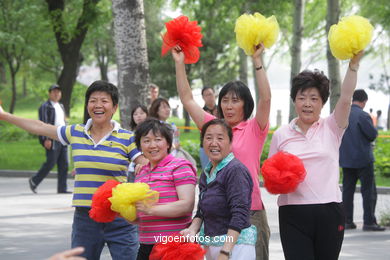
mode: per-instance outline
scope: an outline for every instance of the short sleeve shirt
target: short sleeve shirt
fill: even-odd
[[[89,130],[92,124],[91,118],[85,126],[80,124],[58,127],[57,132],[59,139],[63,145],[71,145],[72,151],[72,155],[76,172],[75,179],[73,199],[72,206],[90,207],[93,194],[105,181],[113,179],[122,182],[126,182],[127,171],[130,160],[133,160],[141,154],[136,147],[133,133],[127,130],[121,128],[117,122],[112,121],[114,127],[111,133],[108,134],[96,144],[90,135]]]
[[[345,129],[340,128],[337,123],[333,112],[329,117],[323,118],[316,122],[310,127],[305,135],[295,128],[297,119],[293,119],[290,124],[280,127],[273,135],[270,147],[269,157],[280,151],[284,151],[295,155],[301,159],[306,170],[307,174],[303,182],[299,184],[297,188],[294,192],[286,194],[281,194],[278,199],[278,205],[320,204],[334,202],[342,202],[341,192],[338,184],[339,180],[339,149]]]
[[[181,158],[177,158],[170,154],[152,169],[151,169],[150,164],[143,166],[140,172],[135,178],[135,182],[140,182],[147,183],[153,191],[159,191],[159,200],[157,205],[165,204],[177,201],[179,199],[177,194],[176,187],[181,185],[188,184],[196,185],[196,171],[190,162]],[[183,229],[187,228],[191,221],[192,212],[190,212],[180,217],[170,218],[172,217],[149,216],[142,213],[138,213],[139,221],[139,239],[142,244],[154,244],[159,241],[157,237],[160,236],[168,236],[177,233]]]

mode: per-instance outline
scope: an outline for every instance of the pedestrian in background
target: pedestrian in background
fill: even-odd
[[[159,88],[156,84],[150,83],[149,86],[149,97],[147,103],[149,107],[150,107],[153,102],[159,97]]]
[[[386,121],[383,117],[382,115],[382,111],[381,110],[377,110],[376,112],[377,116],[377,129],[380,130],[385,130],[386,126]]]
[[[39,140],[41,144],[45,149],[46,159],[37,173],[29,179],[29,185],[31,190],[35,193],[38,186],[49,173],[56,164],[57,166],[58,176],[57,189],[57,193],[72,193],[67,190],[68,163],[67,152],[67,146],[62,144],[58,141],[45,136],[39,136]],[[48,92],[49,99],[39,107],[39,120],[45,123],[58,127],[65,126],[65,110],[63,105],[60,102],[62,95],[61,87],[55,84],[49,87]]]
[[[146,106],[142,105],[139,104],[134,107],[131,112],[130,128],[133,132],[135,131],[137,126],[144,121],[145,121],[148,116],[148,111]],[[136,166],[134,162],[130,162],[128,170],[127,182],[134,182],[135,174],[135,168]]]
[[[354,195],[357,181],[360,180],[361,186],[360,190],[363,198],[363,221],[363,231],[382,231],[386,229],[377,224],[375,213],[375,208],[377,195],[374,172],[374,160],[372,142],[377,138],[377,131],[374,126],[371,118],[369,114],[363,111],[368,99],[367,93],[363,89],[359,89],[354,92],[352,101],[351,110],[349,117],[349,123],[342,140],[340,148],[340,154],[339,161],[343,171],[343,202],[346,214],[345,229],[356,229],[356,225],[353,221]]]

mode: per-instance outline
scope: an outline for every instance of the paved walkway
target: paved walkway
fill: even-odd
[[[12,178],[0,177],[0,258],[14,260],[34,260],[44,259],[56,252],[70,248],[70,236],[73,210],[70,206],[72,194],[56,194],[56,179],[45,179],[38,189],[38,194],[32,194],[28,187],[27,178]],[[358,192],[355,196],[355,219],[359,229],[346,232],[340,258],[342,260],[390,260],[390,229],[383,232],[365,232],[361,231],[362,221],[361,197]],[[270,195],[262,189],[263,198],[266,206],[269,224],[271,229],[270,254],[270,260],[284,259],[278,232],[278,220],[276,200],[276,196]],[[377,216],[386,211],[390,214],[390,195],[378,195]],[[106,248],[102,255],[101,260],[111,259]]]

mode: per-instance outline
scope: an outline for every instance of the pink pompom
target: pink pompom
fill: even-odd
[[[117,213],[111,210],[111,203],[108,198],[112,197],[112,189],[117,186],[120,182],[113,180],[108,180],[96,190],[92,198],[91,210],[89,211],[89,215],[94,221],[99,222],[105,223],[113,221],[117,215]]]
[[[197,25],[197,21],[189,21],[187,16],[182,15],[166,23],[166,27],[167,31],[163,36],[163,43],[161,52],[163,56],[170,50],[177,45],[179,46],[184,53],[185,57],[184,63],[189,64],[196,63],[199,59],[200,53],[198,48],[203,46],[201,39],[203,36],[201,33],[201,27]]]
[[[292,154],[282,151],[281,151],[264,161],[261,171],[263,176],[265,188],[272,194],[284,194],[292,192],[296,189],[299,183],[303,181],[306,175],[306,171],[302,162],[298,157]]]

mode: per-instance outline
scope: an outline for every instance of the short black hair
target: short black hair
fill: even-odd
[[[168,100],[164,98],[156,98],[152,103],[149,109],[149,116],[152,117],[159,119],[158,115],[158,111],[162,103],[165,103],[170,107]]]
[[[218,112],[221,118],[225,118],[224,117],[221,105],[222,99],[222,98],[229,93],[233,93],[240,99],[244,102],[244,120],[245,120],[249,119],[253,111],[254,107],[254,101],[249,89],[242,81],[230,81],[224,85],[219,94],[218,103]]]
[[[327,101],[330,93],[329,90],[329,79],[325,76],[323,72],[316,69],[313,71],[309,70],[305,70],[300,73],[294,77],[292,81],[292,85],[290,93],[290,96],[293,102],[295,102],[296,96],[299,91],[303,92],[307,89],[312,88],[316,88],[319,93],[323,103],[323,106]]]
[[[366,91],[362,89],[358,89],[356,90],[355,90],[353,94],[352,101],[364,102],[368,100],[368,96],[366,92],[364,92]]]
[[[131,114],[130,128],[134,131],[137,125],[134,120],[134,117],[133,116],[135,112],[138,108],[141,108],[142,111],[146,113],[147,117],[148,115],[148,110],[146,106],[144,105],[139,104],[137,105],[132,109]]]
[[[87,107],[90,96],[95,92],[104,92],[110,95],[113,103],[113,106],[117,105],[118,103],[119,96],[117,87],[113,84],[106,81],[100,80],[93,82],[88,88],[85,95],[84,117],[84,125],[90,117],[88,113]]]
[[[226,120],[216,118],[207,122],[202,126],[200,138],[201,147],[203,147],[203,140],[206,132],[209,127],[213,125],[219,125],[223,127],[226,131],[229,138],[230,143],[232,142],[233,138],[232,128],[224,121]]]
[[[214,89],[212,87],[208,86],[204,86],[201,91],[201,95],[203,96],[203,93],[208,89],[210,89],[215,93]]]
[[[168,152],[169,154],[172,147],[173,139],[173,128],[167,123],[166,123],[154,118],[147,118],[146,120],[137,126],[135,133],[135,142],[138,149],[141,150],[141,139],[142,137],[147,135],[150,131],[152,131],[154,135],[160,134],[161,136],[165,138],[169,146],[168,148]]]

